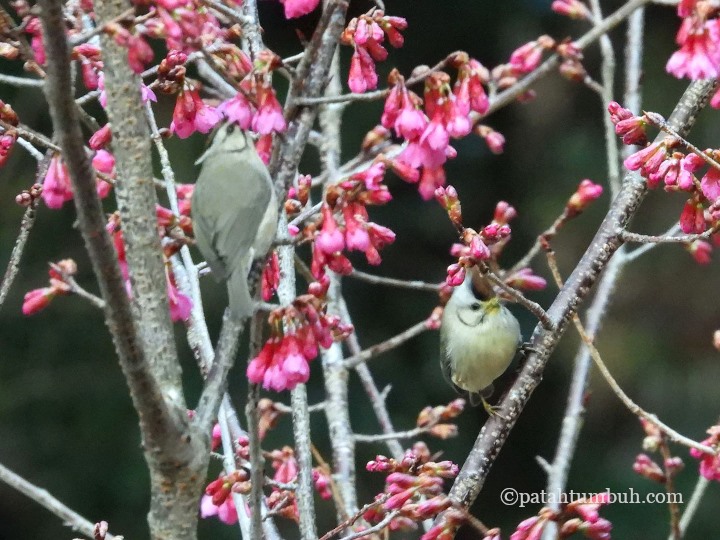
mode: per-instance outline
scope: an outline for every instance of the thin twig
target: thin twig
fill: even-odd
[[[702,444],[682,435],[659,420],[657,416],[644,410],[627,395],[612,376],[594,344],[594,340],[586,331],[577,314],[573,314],[572,319],[577,331],[584,343],[588,347],[590,354],[604,378],[616,395],[633,414],[650,422],[666,435],[670,440],[688,447],[697,449],[712,455],[717,455],[718,450]],[[552,252],[548,251],[548,262],[558,287],[563,288],[563,282]]]
[[[87,520],[52,496],[49,492],[44,489],[40,488],[29,482],[1,464],[0,465],[0,479],[8,485],[39,504],[58,517],[74,531],[79,532],[90,538],[94,538],[94,524]],[[108,533],[106,536],[107,540],[122,540],[123,536],[114,536]]]
[[[553,331],[555,326],[548,316],[544,309],[538,304],[528,299],[519,291],[506,283],[492,272],[489,271],[483,274],[489,281],[507,293],[519,304],[535,315],[546,330]]]
[[[371,284],[373,284],[422,291],[437,293],[441,288],[440,284],[429,283],[418,280],[405,280],[374,275],[363,272],[354,269],[353,272],[348,276]]]
[[[397,432],[386,434],[375,434],[371,435],[365,434],[354,434],[354,439],[356,442],[367,443],[383,442],[389,440],[395,439],[399,440],[404,439],[411,439],[430,432],[437,423],[432,425],[416,428],[402,432]]]
[[[690,499],[682,516],[680,522],[680,529],[681,535],[684,535],[698,508],[700,503],[704,496],[707,488],[709,485],[710,481],[701,475],[696,484]],[[673,540],[671,536],[668,540]]]
[[[390,496],[388,493],[364,506],[351,517],[333,529],[329,531],[318,540],[328,540],[354,524],[357,520],[361,518],[364,513],[371,509],[383,504]],[[344,540],[348,539],[344,536]]]
[[[35,222],[36,210],[39,202],[39,198],[34,198],[26,209],[21,220],[20,231],[14,245],[0,288],[0,310],[3,305],[12,284],[18,272],[21,258],[31,230]]]
[[[354,368],[375,357],[383,353],[398,347],[416,336],[421,334],[429,329],[426,320],[419,322],[400,333],[382,342],[372,346],[367,349],[355,354],[345,359],[344,363],[347,369]]]
[[[699,240],[708,239],[720,229],[720,225],[699,234],[672,235],[668,234],[662,235],[646,235],[624,231],[621,234],[622,241],[646,244],[659,243],[690,243]]]
[[[668,465],[672,463],[672,455],[668,446],[667,441],[663,436],[659,445],[659,450],[663,460],[663,467],[665,475],[665,480],[664,484],[665,490],[668,495],[668,504],[670,515],[670,527],[672,540],[680,540],[682,536],[680,529],[680,509],[677,501],[675,484],[673,478],[674,474]]]

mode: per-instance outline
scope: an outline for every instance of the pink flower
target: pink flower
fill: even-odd
[[[718,43],[720,36],[717,19],[707,21],[694,17],[687,17],[683,22],[676,38],[676,42],[680,45],[680,49],[674,53],[667,62],[666,69],[669,73],[679,78],[686,77],[694,80],[716,78],[720,73],[720,50]]]
[[[509,62],[513,69],[522,74],[531,72],[538,66],[542,58],[542,48],[538,43],[538,41],[532,41],[523,45],[514,51],[511,55]]]
[[[365,91],[375,89],[377,86],[378,79],[374,62],[367,49],[361,46],[356,46],[355,51],[351,59],[348,80],[348,86],[353,93],[364,93]]]
[[[343,250],[345,246],[344,238],[342,233],[338,228],[332,211],[328,205],[324,204],[321,211],[323,218],[321,230],[317,236],[315,242],[316,247],[322,252],[329,255]]]
[[[105,150],[102,149],[97,151],[95,156],[93,157],[92,164],[95,170],[112,178],[115,178],[115,160],[113,155]],[[112,184],[98,177],[96,180],[96,190],[98,195],[101,199],[107,197],[112,188]]]
[[[218,111],[222,113],[227,119],[239,125],[242,129],[246,130],[250,128],[254,112],[250,103],[242,92],[238,92],[235,97],[221,103],[218,107]]]
[[[625,159],[624,164],[627,169],[632,171],[642,169],[643,174],[649,174],[657,171],[661,163],[666,159],[667,151],[665,143],[661,142],[654,142]]]
[[[706,479],[711,480],[720,481],[720,456],[710,454],[691,447],[690,452],[691,456],[700,460],[700,474]],[[717,448],[720,441],[720,426],[713,426],[706,432],[711,435],[702,442],[704,445]]]
[[[211,435],[211,449],[214,451],[222,445],[221,428],[217,422],[213,427]]]
[[[192,307],[192,300],[186,295],[179,291],[171,279],[168,279],[167,286],[168,301],[169,303],[171,319],[175,322],[188,320],[189,319]]]
[[[706,174],[701,178],[701,189],[703,194],[710,202],[712,204],[716,202],[720,199],[720,172],[714,167],[710,167]]]
[[[273,251],[270,255],[263,271],[261,285],[262,297],[265,302],[269,301],[278,287],[280,278],[279,261],[278,256],[276,251]]]
[[[197,90],[185,89],[178,96],[173,114],[173,119],[170,126],[170,130],[181,138],[186,138],[196,131],[203,133],[209,132],[221,119],[221,115],[215,108],[207,106],[200,97]]]
[[[112,134],[109,122],[107,123],[91,136],[88,144],[90,148],[94,150],[98,150],[104,148],[112,139]]]
[[[297,335],[289,334],[281,338],[273,337],[268,340],[258,356],[251,361],[247,370],[248,379],[255,384],[262,384],[264,388],[276,391],[289,390],[293,389],[297,384],[306,382],[309,376],[309,367],[307,359],[303,355]]]
[[[540,540],[542,533],[547,522],[547,519],[539,516],[534,516],[521,522],[517,527],[515,532],[510,536],[510,540]]]
[[[579,0],[554,0],[551,5],[551,9],[558,14],[565,15],[573,19],[582,19],[589,18],[589,13],[585,5]]]
[[[705,265],[709,264],[711,261],[711,256],[713,248],[710,243],[702,240],[697,240],[686,245],[686,248],[690,253],[698,264]]]
[[[287,129],[287,125],[283,115],[282,109],[275,95],[274,89],[268,85],[258,85],[257,92],[258,110],[251,123],[252,130],[262,135],[268,135],[274,131],[279,133],[283,132]]]
[[[13,129],[7,129],[0,137],[0,166],[4,165],[8,158],[12,150],[17,139],[17,131]]]
[[[312,12],[319,4],[319,0],[280,0],[284,7],[285,18],[296,18]]]
[[[666,477],[663,471],[658,464],[653,461],[650,457],[645,454],[639,454],[636,459],[633,465],[633,471],[641,476],[658,483],[664,484],[666,480]]]
[[[698,203],[693,199],[689,199],[686,203],[681,213],[679,222],[682,231],[686,234],[696,233],[699,234],[706,230],[706,224],[704,216],[704,211],[702,205]]]
[[[62,207],[65,202],[73,199],[73,193],[68,170],[60,155],[56,154],[51,158],[43,184],[42,198],[48,207],[54,209],[58,209]]]
[[[44,287],[46,288],[35,289],[30,291],[25,294],[22,309],[23,314],[27,316],[32,315],[41,311],[48,306],[57,293],[54,287]]]
[[[323,499],[327,500],[331,498],[332,496],[331,484],[329,476],[319,467],[315,467],[313,470],[313,480],[315,488]]]
[[[219,520],[226,524],[231,525],[237,523],[238,519],[237,511],[232,497],[227,497],[218,507],[213,503],[211,495],[203,495],[201,502],[200,509],[201,517],[205,518],[213,516],[217,516]]]
[[[546,286],[547,283],[545,279],[533,273],[532,268],[523,268],[504,280],[507,284],[519,289],[530,290],[543,290]]]
[[[603,189],[601,185],[593,183],[590,179],[584,179],[579,185],[575,193],[571,196],[566,205],[566,208],[569,214],[576,215],[584,211],[590,203],[597,199],[603,193]]]

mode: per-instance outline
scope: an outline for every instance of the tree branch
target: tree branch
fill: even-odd
[[[530,344],[536,352],[530,353],[517,379],[500,404],[499,415],[490,417],[482,429],[450,492],[450,497],[459,505],[469,507],[480,492],[488,473],[522,410],[527,404],[531,394],[541,380],[543,371],[551,354],[567,327],[568,323],[590,291],[602,270],[622,243],[620,234],[637,211],[647,191],[646,183],[634,175],[628,175],[625,180],[619,193],[588,249],[547,312],[556,329],[552,333],[537,325]],[[714,82],[696,82],[691,84],[673,113],[670,122],[685,133],[693,123],[698,112],[705,104],[716,87]]]

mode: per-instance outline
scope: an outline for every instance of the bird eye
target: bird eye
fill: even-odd
[[[228,135],[232,134],[234,131],[236,126],[234,123],[230,123],[227,127],[227,131],[226,129]]]
[[[471,311],[477,311],[481,309],[481,305],[478,303],[474,303],[469,307],[473,310]]]

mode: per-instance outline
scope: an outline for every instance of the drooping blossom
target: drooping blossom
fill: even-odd
[[[49,208],[56,209],[61,208],[66,201],[72,200],[73,194],[69,173],[67,167],[59,154],[54,154],[49,163],[48,168],[43,184],[42,197],[45,203]]]
[[[693,80],[716,78],[720,73],[720,23],[719,19],[705,20],[701,17],[690,16],[684,19],[676,37],[676,41],[680,48],[671,56],[666,65],[667,72],[678,78],[686,77]]]
[[[319,345],[328,349],[334,340],[344,338],[352,331],[352,327],[341,323],[338,317],[326,314],[322,308],[323,301],[313,293],[324,296],[329,283],[322,285],[316,282],[310,286],[311,293],[299,296],[290,306],[274,310],[268,318],[273,332],[257,356],[250,361],[247,370],[248,379],[255,384],[262,384],[264,388],[276,391],[291,390],[298,384],[307,382],[310,372],[309,362],[317,356]]]
[[[284,14],[287,19],[300,17],[309,13],[315,10],[319,4],[319,0],[280,0],[284,7]]]
[[[170,130],[181,138],[186,138],[196,131],[203,133],[208,133],[222,118],[219,112],[213,107],[206,105],[200,97],[198,92],[194,89],[187,88],[181,92],[178,96],[174,110]]]
[[[352,46],[354,49],[349,70],[348,85],[351,91],[355,93],[363,93],[368,90],[372,90],[377,87],[378,79],[375,62],[384,61],[389,54],[382,44],[387,36],[389,43],[394,47],[401,47],[404,40],[400,32],[408,27],[405,18],[390,16],[386,16],[382,10],[376,10],[371,13],[351,19],[341,37],[341,44]]]

